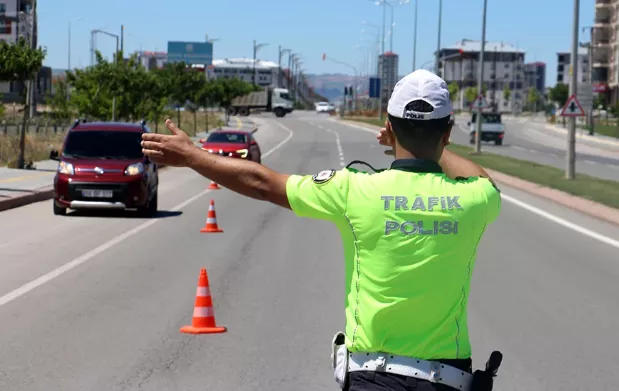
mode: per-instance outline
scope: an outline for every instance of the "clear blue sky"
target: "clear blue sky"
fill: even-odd
[[[382,9],[369,0],[315,0],[311,1],[259,0],[186,0],[179,2],[156,0],[113,0],[85,2],[81,0],[39,1],[40,43],[49,49],[45,64],[54,68],[66,68],[68,59],[68,24],[72,20],[72,66],[85,66],[90,64],[90,31],[96,27],[119,35],[121,23],[125,25],[125,51],[144,50],[166,50],[168,40],[203,41],[206,33],[211,38],[220,38],[214,45],[214,58],[251,57],[253,39],[270,44],[259,52],[262,59],[277,61],[277,45],[290,48],[302,55],[305,69],[310,73],[353,73],[349,68],[322,59],[322,53],[360,68],[363,61],[363,49],[354,49],[358,45],[368,45],[376,39],[374,35],[362,32],[362,20],[380,26],[382,22]],[[488,0],[487,40],[511,43],[527,51],[526,62],[542,61],[547,64],[547,85],[554,85],[556,78],[556,51],[570,51],[572,20],[572,0]],[[443,0],[443,21],[442,46],[450,45],[463,38],[481,40],[482,0]],[[431,60],[437,45],[438,0],[419,0],[417,60],[417,67]],[[414,7],[413,3],[395,7],[394,51],[400,55],[400,75],[412,71]],[[591,26],[594,13],[594,0],[581,0],[580,26]],[[97,46],[106,56],[112,56],[115,44],[114,39],[98,35]],[[588,40],[589,32],[580,34],[580,41]],[[390,13],[388,8],[387,21],[389,25]],[[368,26],[368,31],[378,31]]]

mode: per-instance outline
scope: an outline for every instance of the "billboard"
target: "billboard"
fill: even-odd
[[[198,64],[207,66],[212,65],[213,55],[213,44],[210,42],[195,42],[173,41],[168,41],[167,58],[168,62],[184,62],[190,65]]]
[[[372,98],[378,98],[380,97],[380,93],[381,79],[377,77],[370,77],[369,80],[369,97]]]

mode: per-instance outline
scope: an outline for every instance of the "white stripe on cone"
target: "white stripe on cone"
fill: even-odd
[[[207,217],[207,224],[214,224],[216,223],[216,219],[214,218],[209,217],[208,219]]]
[[[208,317],[212,317],[214,316],[214,312],[212,307],[194,307],[193,317],[202,318]]]
[[[210,291],[209,287],[198,287],[197,290],[197,294],[195,294],[199,297],[206,297],[210,296]]]

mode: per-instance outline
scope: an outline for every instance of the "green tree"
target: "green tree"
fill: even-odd
[[[155,69],[147,73],[147,80],[144,87],[147,92],[148,99],[146,101],[148,118],[155,123],[155,132],[158,133],[158,125],[165,111],[165,107],[168,102],[170,93],[169,94],[170,87],[163,71],[159,69]]]
[[[190,68],[188,68],[184,62],[166,63],[163,71],[166,82],[169,87],[169,94],[171,102],[176,105],[177,113],[177,126],[181,127],[180,108],[185,106],[187,102],[193,97],[195,87],[191,84],[194,82],[195,72]]]
[[[216,79],[215,83],[217,84],[217,92],[216,96],[219,106],[225,110],[226,120],[226,124],[229,120],[228,110],[230,107],[234,98],[258,91],[260,88],[244,81],[238,78],[232,78],[228,79]]]
[[[43,61],[46,55],[46,50],[42,48],[32,48],[29,42],[20,37],[17,42],[13,44],[9,44],[4,41],[0,41],[0,82],[23,82],[35,79],[42,66]],[[30,100],[26,98],[29,96],[26,85],[24,91],[24,113],[20,138],[20,150],[17,164],[18,168],[25,168],[25,138],[28,121],[27,113],[30,111]]]
[[[455,82],[453,82],[448,85],[448,88],[450,95],[452,101],[455,100],[460,90],[459,84]]]
[[[567,101],[569,97],[569,89],[568,85],[562,83],[558,83],[557,85],[549,90],[549,99],[553,102],[557,103],[561,107],[563,107]]]
[[[53,118],[61,120],[67,120],[71,118],[72,114],[72,109],[70,99],[70,90],[69,86],[67,82],[63,80],[59,80],[55,82],[55,92],[49,95],[47,99],[52,110]]]
[[[538,107],[541,100],[540,94],[539,93],[536,88],[532,87],[531,86],[528,90],[527,97],[527,101],[528,109],[531,111],[536,111]]]
[[[503,89],[503,100],[505,101],[509,101],[511,97],[512,92],[508,84],[506,84]]]

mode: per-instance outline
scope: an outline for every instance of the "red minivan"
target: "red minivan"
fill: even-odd
[[[53,210],[55,215],[65,215],[68,209],[105,209],[116,210],[137,209],[143,216],[152,216],[156,214],[158,206],[158,167],[143,155],[141,144],[142,133],[151,132],[144,122],[136,123],[112,122],[86,122],[78,119],[67,133],[61,154],[54,150],[50,152],[50,159],[59,161],[57,172],[54,178],[54,193]]]

